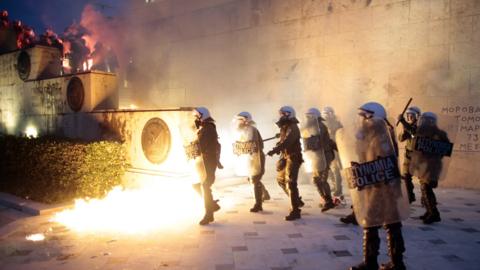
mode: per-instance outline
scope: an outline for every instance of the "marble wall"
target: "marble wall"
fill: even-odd
[[[437,112],[450,127],[451,138],[455,140],[455,151],[450,163],[449,174],[442,185],[452,187],[480,188],[480,140],[480,2],[472,0],[197,0],[163,0],[148,4],[138,3],[132,9],[132,40],[149,40],[148,51],[140,45],[133,51],[151,75],[150,84],[136,90],[152,106],[208,106],[218,121],[221,136],[227,143],[229,122],[233,114],[248,109],[257,120],[260,130],[266,137],[276,132],[273,122],[281,105],[289,104],[295,107],[300,114],[310,107],[333,106],[341,119],[348,124],[354,117],[356,108],[364,102],[373,100],[384,104],[393,123],[409,98],[424,111]]]

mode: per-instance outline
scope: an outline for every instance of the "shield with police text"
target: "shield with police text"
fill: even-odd
[[[305,163],[303,167],[307,173],[318,172],[324,171],[326,168],[326,162],[324,146],[322,144],[321,132],[317,117],[307,114],[304,119],[300,126],[303,148],[304,153],[303,156]]]
[[[411,154],[411,159],[409,171],[412,175],[417,177],[421,183],[439,182],[445,179],[448,172],[449,164],[451,160],[450,158],[453,152],[454,143],[458,129],[458,120],[453,117],[444,115],[439,115],[436,124],[430,120],[422,117],[419,118],[417,131],[413,140],[413,151]]]
[[[181,123],[180,130],[182,138],[185,155],[188,163],[194,174],[196,174],[198,178],[202,183],[206,178],[206,169],[200,146],[198,139],[198,129],[195,124],[195,117],[192,111],[191,117],[186,117]]]
[[[356,125],[344,127],[337,131],[336,140],[342,167],[342,176],[348,184],[357,221],[363,227],[379,226],[398,222],[407,218],[409,214],[409,208],[405,186],[401,181],[398,161],[389,129],[384,120],[376,117],[368,118],[359,117]]]
[[[254,176],[262,174],[261,153],[259,147],[259,142],[260,138],[258,135],[258,130],[250,123],[246,123],[242,120],[234,119],[232,124],[232,128],[234,143],[233,141],[234,170],[236,175],[241,176]]]

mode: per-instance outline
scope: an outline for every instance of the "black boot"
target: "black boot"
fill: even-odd
[[[250,212],[256,212],[263,211],[262,204],[262,198],[264,187],[261,183],[255,183],[254,186],[254,190],[255,204],[250,210]]]
[[[342,223],[347,224],[358,225],[358,223],[355,216],[354,212],[352,211],[353,212],[348,215],[344,217],[341,217],[340,220]]]
[[[378,252],[380,244],[380,240],[378,234],[378,227],[373,227],[371,228],[364,228],[363,245],[363,262],[357,265],[350,268],[352,270],[378,270],[378,264],[377,260]]]
[[[202,220],[199,223],[199,225],[205,225],[209,224],[209,223],[214,221],[214,217],[213,212],[209,211],[207,211],[204,216]]]
[[[302,218],[301,217],[301,209],[298,208],[293,210],[288,214],[290,215],[285,216],[285,220],[288,221],[292,221],[298,219]]]
[[[405,265],[403,261],[403,254],[405,250],[404,242],[401,230],[401,223],[396,223],[394,224],[390,224],[385,226],[387,237],[388,253],[390,257],[390,262],[381,265],[380,270],[404,270],[406,269]]]
[[[325,212],[333,208],[335,208],[335,204],[334,204],[332,199],[329,200],[331,201],[327,201],[323,206],[321,210],[321,212]]]
[[[431,211],[431,214],[424,218],[423,221],[424,224],[431,224],[435,222],[440,222],[441,220],[440,214],[436,206],[433,206]]]
[[[214,221],[214,217],[213,213],[221,208],[218,204],[218,200],[213,200],[213,196],[211,190],[211,185],[204,183],[202,185],[204,204],[205,210],[205,214],[203,218],[199,223],[201,225],[206,225]]]
[[[330,209],[335,207],[331,194],[331,190],[329,185],[327,181],[328,175],[328,171],[325,172],[319,172],[320,176],[319,177],[315,177],[314,176],[313,181],[320,195],[324,201],[324,204],[320,204],[319,207],[322,207],[321,211],[324,212],[329,210]]]
[[[331,190],[329,185],[327,181],[326,180],[322,182],[322,186],[324,195],[323,198],[325,202],[325,203],[320,211],[325,212],[335,207],[331,194]]]
[[[424,202],[427,212],[427,216],[423,219],[423,223],[426,224],[431,224],[435,222],[439,222],[441,221],[440,214],[436,206],[437,204],[436,197],[434,193],[432,188],[427,184],[422,184],[422,195],[424,198]]]

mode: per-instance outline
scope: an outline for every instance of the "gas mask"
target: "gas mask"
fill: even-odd
[[[198,130],[201,126],[202,121],[198,118],[196,118],[194,122],[195,124],[195,126]]]

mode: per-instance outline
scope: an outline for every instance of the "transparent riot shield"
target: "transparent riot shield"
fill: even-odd
[[[195,125],[195,118],[192,112],[192,117],[186,117],[181,123],[180,130],[183,142],[184,149],[186,158],[188,162],[190,168],[197,177],[200,182],[206,179],[206,170],[204,161],[201,152],[200,145],[198,141],[197,128]]]
[[[232,122],[232,131],[234,142],[233,141],[234,170],[236,175],[249,177],[262,174],[261,151],[259,148],[259,137],[257,134],[257,130],[252,124],[241,124],[242,120],[234,119]]]
[[[343,170],[342,175],[348,184],[357,221],[361,226],[366,227],[379,226],[394,223],[408,218],[409,212],[408,198],[405,186],[401,181],[398,161],[388,127],[383,119],[376,118],[362,119],[356,125],[340,128],[336,135],[336,141]]]
[[[307,173],[318,172],[324,171],[326,168],[326,162],[324,146],[322,144],[322,140],[321,135],[327,132],[321,132],[317,117],[306,115],[300,127],[303,147],[304,152],[303,157],[305,163],[303,167]]]
[[[417,133],[414,138],[414,150],[411,155],[411,159],[409,173],[416,177],[422,182],[443,181],[447,175],[453,149],[453,145],[458,131],[458,120],[451,116],[443,115],[439,115],[436,126],[430,125],[421,119],[419,119]]]

